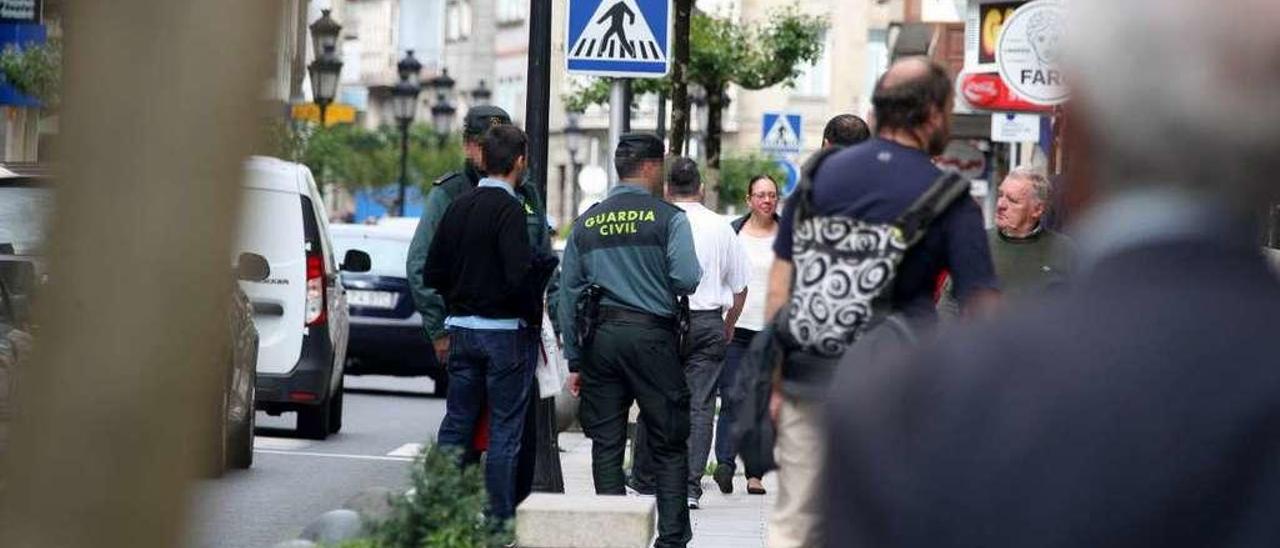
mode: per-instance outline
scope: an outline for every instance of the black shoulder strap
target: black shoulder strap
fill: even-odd
[[[917,243],[927,231],[930,225],[958,199],[970,192],[970,185],[966,179],[954,172],[946,172],[936,180],[922,196],[893,223],[902,230],[905,242],[909,245]]]
[[[733,220],[730,224],[736,234],[740,233],[748,220],[750,216],[750,212],[748,214]]]
[[[799,220],[807,218],[811,215],[813,210],[812,197],[814,180],[816,172],[823,162],[834,154],[844,149],[837,147],[831,147],[819,151],[809,158],[802,167],[800,179],[794,192],[790,205],[796,208],[795,218]]]

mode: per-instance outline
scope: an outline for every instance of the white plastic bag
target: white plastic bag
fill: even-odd
[[[567,364],[548,316],[544,313],[542,321],[540,352],[535,374],[538,383],[540,398],[552,398],[561,392],[568,380],[570,373]]]

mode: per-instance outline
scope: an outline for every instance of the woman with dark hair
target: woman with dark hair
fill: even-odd
[[[717,464],[713,477],[721,491],[727,494],[732,492],[738,448],[734,446],[731,432],[740,396],[733,393],[733,387],[741,359],[752,339],[765,325],[765,307],[769,270],[774,258],[772,247],[778,228],[779,185],[770,175],[761,174],[751,178],[747,191],[748,214],[731,223],[746,251],[751,265],[746,304],[733,332],[725,363],[717,385],[721,398],[715,448]],[[766,494],[760,477],[771,467],[771,454],[758,455],[744,447],[743,456],[748,494]],[[761,446],[753,443],[748,446]]]

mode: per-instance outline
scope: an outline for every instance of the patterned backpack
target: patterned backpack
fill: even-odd
[[[922,239],[931,223],[960,197],[968,193],[970,184],[957,174],[945,173],[905,212],[890,224],[871,223],[839,214],[818,215],[812,203],[813,177],[819,167],[835,150],[819,152],[807,163],[796,191],[792,259],[794,267],[791,298],[774,322],[784,346],[820,357],[838,359],[861,334],[889,314],[892,289],[900,264],[908,249]]]

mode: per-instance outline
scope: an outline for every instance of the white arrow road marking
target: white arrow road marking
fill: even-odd
[[[417,456],[422,450],[424,446],[420,443],[407,443],[388,453],[387,456],[392,457],[407,457],[412,458]]]
[[[372,455],[362,455],[295,451],[281,451],[275,450],[255,449],[255,453],[280,455],[299,456],[342,459],[393,462],[412,462],[413,458]]]
[[[312,446],[314,442],[307,440],[273,437],[257,435],[254,439],[254,446],[255,450],[301,450]]]

